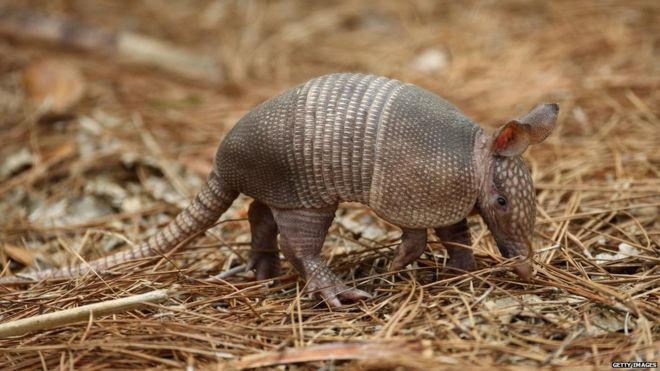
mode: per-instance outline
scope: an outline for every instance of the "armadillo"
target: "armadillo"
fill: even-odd
[[[213,169],[206,183],[190,205],[163,229],[137,247],[85,265],[35,273],[32,278],[67,277],[95,270],[98,274],[123,261],[166,252],[213,225],[240,193],[254,198],[247,212],[252,236],[249,266],[260,280],[278,276],[280,265],[277,235],[281,252],[306,281],[306,290],[319,293],[330,306],[370,298],[368,293],[343,283],[322,260],[320,252],[339,202],[357,202],[367,205],[381,218],[401,228],[402,238],[390,267],[394,271],[401,270],[420,257],[426,247],[428,229],[432,229],[445,246],[449,257],[447,267],[460,272],[476,269],[466,217],[474,210],[480,214],[491,232],[502,255],[508,258],[520,257],[513,270],[524,280],[532,275],[530,242],[535,220],[535,191],[530,174],[521,156],[529,145],[542,142],[553,130],[559,109],[557,104],[540,104],[518,119],[512,119],[490,135],[448,101],[420,87],[389,78],[355,73],[338,73],[319,77],[292,88],[258,106],[241,118],[220,144]]]

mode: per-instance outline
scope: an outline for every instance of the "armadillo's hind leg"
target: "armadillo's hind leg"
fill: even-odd
[[[256,199],[251,204],[248,210],[248,219],[250,224],[251,234],[251,251],[248,269],[254,269],[257,281],[272,278],[279,275],[280,266],[279,253],[277,245],[277,237],[278,229],[272,213],[269,207]]]
[[[447,251],[449,258],[447,265],[448,270],[460,273],[464,273],[468,271],[472,271],[476,269],[476,264],[471,247],[471,239],[467,219],[463,219],[456,224],[444,227],[436,228],[435,233],[441,240]]]
[[[390,267],[390,271],[397,271],[402,269],[419,258],[425,249],[427,240],[427,233],[426,229],[412,229],[402,228],[403,233],[402,240],[395,253],[395,257]]]
[[[370,295],[363,291],[343,284],[321,259],[320,252],[324,242],[327,231],[334,217],[336,206],[319,209],[279,209],[273,208],[273,213],[279,229],[281,249],[284,255],[304,277],[306,281],[306,292],[318,292],[329,305],[335,307],[341,306],[341,301],[357,301],[370,298]]]

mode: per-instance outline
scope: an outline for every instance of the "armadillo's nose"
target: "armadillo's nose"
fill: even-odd
[[[520,279],[524,280],[528,280],[531,278],[533,270],[532,265],[530,261],[525,261],[527,262],[521,263],[513,267],[514,271],[518,276]]]
[[[509,258],[517,257],[523,261],[513,266],[513,269],[520,279],[524,280],[528,280],[531,278],[533,271],[531,259],[525,259],[532,254],[531,245],[526,241],[521,243],[517,243],[506,240],[497,240],[496,238],[497,246],[504,257]]]

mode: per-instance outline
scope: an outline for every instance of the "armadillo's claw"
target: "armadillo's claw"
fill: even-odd
[[[513,267],[514,272],[518,275],[519,278],[523,280],[528,281],[530,280],[532,276],[533,270],[532,266],[530,262],[525,262],[517,265]]]
[[[256,279],[260,281],[273,278],[279,276],[280,270],[280,261],[278,253],[264,252],[253,252],[247,265],[246,270],[254,270]]]
[[[389,269],[390,272],[395,272],[403,270],[410,264],[417,260],[421,254],[421,252],[418,254],[407,254],[400,251],[402,250],[397,250],[397,254],[395,258],[392,262]]]
[[[370,294],[362,290],[342,285],[344,287],[340,287],[337,289],[325,289],[321,290],[321,295],[326,302],[331,306],[337,308],[342,306],[341,302],[356,302],[373,298]]]
[[[355,302],[373,298],[370,294],[357,288],[353,288],[341,283],[338,283],[331,286],[325,286],[323,281],[312,278],[313,279],[309,280],[305,289],[305,293],[319,293],[323,300],[331,307],[338,308],[342,306],[342,302]]]
[[[401,261],[400,262],[398,258],[391,263],[389,270],[391,272],[396,272],[404,269],[409,263]]]
[[[402,270],[406,268],[410,264],[417,260],[424,250],[421,250],[419,253],[415,252],[411,252],[410,250],[404,250],[399,247],[396,252],[396,256],[390,265],[390,272],[394,272]]]
[[[476,262],[473,255],[471,254],[469,255],[455,256],[449,259],[446,264],[445,269],[448,273],[459,274],[463,274],[467,272],[474,271],[476,268]]]
[[[422,254],[426,247],[427,232],[425,228],[420,230],[403,228],[402,243],[397,248],[395,252],[395,257],[390,267],[390,271],[397,271],[401,270],[418,259]]]

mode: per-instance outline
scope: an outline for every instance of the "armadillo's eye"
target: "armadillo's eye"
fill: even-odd
[[[507,202],[507,201],[504,197],[500,196],[498,197],[497,198],[497,203],[501,206],[506,206]]]

